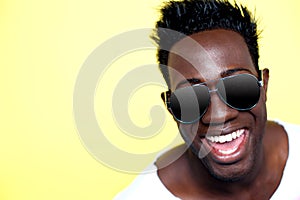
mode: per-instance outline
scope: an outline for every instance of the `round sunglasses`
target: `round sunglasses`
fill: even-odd
[[[249,74],[239,74],[222,78],[218,80],[215,86],[215,89],[211,90],[206,86],[207,82],[193,85],[182,88],[177,89],[173,92],[169,91],[162,93],[162,97],[167,107],[173,115],[176,120],[182,123],[186,124],[190,124],[200,120],[202,116],[206,113],[210,103],[210,92],[216,92],[220,98],[225,104],[234,109],[241,111],[245,111],[250,110],[255,107],[260,97],[260,87],[264,84],[260,81],[253,75]]]

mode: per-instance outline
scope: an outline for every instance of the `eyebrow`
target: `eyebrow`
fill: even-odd
[[[252,73],[249,69],[243,68],[233,68],[235,69],[230,69],[225,71],[221,73],[221,77],[224,77],[232,75],[237,72],[244,71],[246,71],[250,73],[251,75]]]
[[[249,72],[251,75],[252,73],[249,69],[243,68],[233,68],[235,69],[230,69],[225,71],[220,74],[222,78],[225,77],[235,74],[236,72],[245,71]],[[197,78],[191,78],[183,80],[177,84],[176,88],[177,88],[181,85],[188,83],[192,84],[196,84],[201,83],[201,80]]]

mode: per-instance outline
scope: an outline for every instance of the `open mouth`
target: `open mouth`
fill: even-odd
[[[210,150],[213,157],[216,160],[223,163],[229,163],[236,162],[246,151],[246,145],[248,140],[249,132],[247,129],[239,129],[237,130],[232,132],[224,135],[215,136],[211,136],[207,135],[206,137],[201,139],[203,144]]]

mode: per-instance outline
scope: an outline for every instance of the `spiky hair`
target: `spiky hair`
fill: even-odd
[[[161,16],[157,22],[156,27],[153,31],[151,37],[158,46],[157,58],[160,70],[169,87],[170,87],[170,82],[168,69],[162,66],[167,66],[169,51],[174,44],[183,38],[177,34],[171,34],[165,30],[170,29],[181,33],[188,36],[199,32],[216,29],[222,29],[234,31],[240,34],[244,39],[246,43],[253,62],[257,72],[259,71],[258,62],[259,57],[258,40],[257,22],[245,6],[240,6],[236,3],[232,4],[226,0],[186,0],[176,1],[172,1],[166,2],[160,10]]]

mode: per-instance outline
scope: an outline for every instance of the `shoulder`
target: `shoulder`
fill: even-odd
[[[267,121],[267,127],[270,128],[280,128],[284,129],[287,133],[290,133],[295,134],[293,133],[298,132],[300,135],[299,130],[300,132],[300,125],[290,123],[279,120],[275,119],[277,120],[274,120],[270,121],[272,120]]]
[[[277,120],[274,122],[276,123],[284,129],[288,136],[295,137],[300,137],[300,125],[293,124]]]
[[[267,141],[272,141],[272,144],[270,143],[267,145],[278,145],[282,146],[281,144],[286,142],[286,143],[289,148],[292,144],[293,146],[295,142],[300,143],[296,140],[300,139],[300,125],[292,124],[277,120],[273,120],[275,121],[267,121],[266,128],[266,133],[265,137]],[[296,145],[299,146],[300,149],[300,145]]]
[[[285,165],[281,182],[275,193],[272,198],[272,200],[279,199],[300,199],[300,194],[299,185],[294,183],[300,179],[300,174],[298,173],[300,166],[300,160],[299,156],[300,148],[300,125],[291,124],[277,120],[275,122],[271,122],[271,127],[269,124],[269,130],[275,129],[275,134],[280,136],[282,131],[285,133],[287,140],[287,149],[288,149],[286,165]],[[281,148],[278,145],[277,148]]]
[[[287,159],[289,150],[288,148],[289,144],[287,131],[285,130],[284,126],[283,126],[275,121],[267,121],[266,128],[265,136],[264,137],[264,141],[266,154],[272,160],[272,164],[277,166],[281,166],[283,171]]]
[[[277,120],[273,121],[269,121],[267,122],[266,131],[266,138],[269,139],[273,138],[273,141],[277,141],[278,142],[276,145],[285,141],[287,142],[289,151],[294,148],[300,148],[299,141],[300,143],[300,125],[292,124]],[[276,139],[278,140],[274,140],[274,138]]]
[[[174,200],[178,199],[174,196],[168,191],[160,180],[157,174],[157,171],[151,171],[153,172],[149,172],[138,175],[134,181],[126,188],[115,197],[114,200],[138,200],[142,199],[146,200],[161,199],[167,199]],[[152,167],[155,166],[154,163]]]
[[[288,143],[288,161],[291,162],[291,160],[295,161],[300,167],[300,160],[299,156],[300,148],[300,125],[297,125],[284,122],[280,121],[277,121],[278,126],[279,126],[283,129],[286,134]]]

